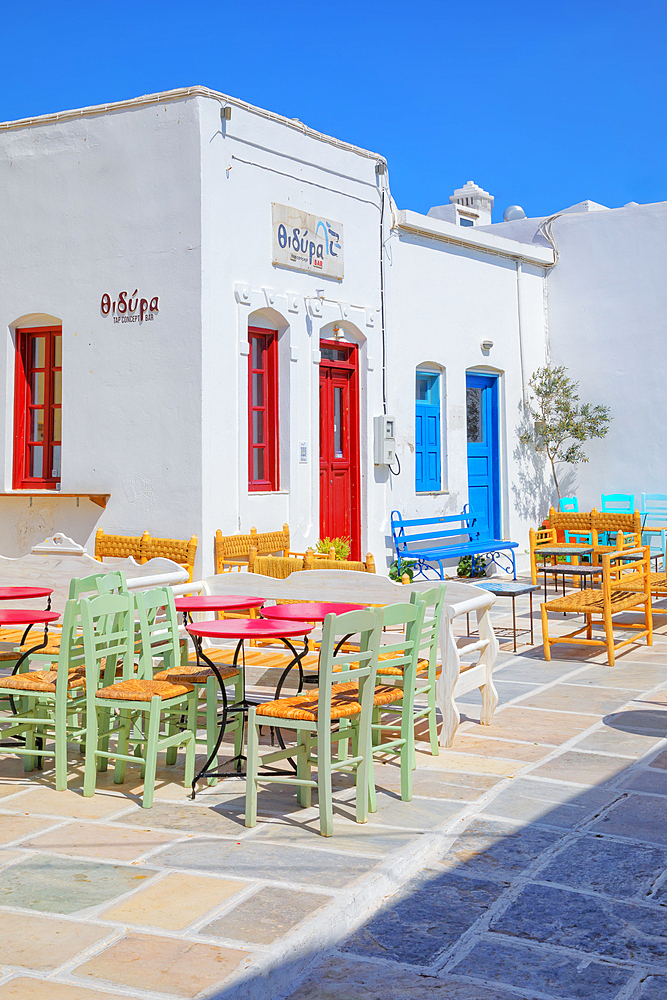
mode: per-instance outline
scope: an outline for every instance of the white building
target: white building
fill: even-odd
[[[554,233],[565,232],[557,267],[552,246],[536,232],[539,219],[490,227],[491,196],[470,182],[427,216],[395,208],[383,157],[318,133],[304,125],[199,87],[0,125],[2,151],[0,265],[0,407],[5,416],[1,441],[0,552],[17,556],[51,531],[61,530],[90,548],[97,525],[110,532],[199,538],[198,571],[212,573],[214,531],[270,530],[289,522],[294,549],[313,543],[322,535],[351,535],[354,557],[372,551],[380,567],[391,560],[389,513],[393,508],[419,517],[458,512],[467,501],[487,516],[491,533],[526,544],[527,528],[543,510],[550,491],[541,470],[517,445],[527,379],[550,356],[581,376],[582,391],[603,403],[608,348],[624,341],[618,310],[607,308],[604,284],[593,294],[597,272],[585,239],[610,240],[608,231],[590,234],[578,215],[556,219]],[[375,465],[373,419],[386,413],[395,419],[396,462]],[[601,309],[586,334],[606,339],[585,351],[571,315]],[[638,389],[641,362],[636,353],[625,369]],[[659,293],[654,285],[646,308],[657,321]],[[626,481],[635,474],[629,437]],[[589,270],[589,283],[580,281],[582,257]],[[583,384],[593,362],[597,381]],[[571,232],[574,263],[563,267],[569,252]],[[622,256],[622,225],[614,235]],[[436,429],[419,441],[419,427]]]

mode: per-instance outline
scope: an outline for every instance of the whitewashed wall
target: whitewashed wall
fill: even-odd
[[[362,552],[378,549],[373,526],[368,523],[366,498],[373,467],[368,455],[372,414],[382,412],[380,356],[379,223],[380,189],[375,167],[378,158],[331,145],[306,134],[301,127],[269,120],[234,106],[231,121],[221,123],[219,102],[201,98],[203,258],[204,400],[204,476],[203,537],[211,540],[217,527],[225,533],[248,531],[253,524],[262,532],[290,524],[292,547],[299,551],[319,538],[319,340],[331,336],[335,323],[347,339],[360,345],[361,433]],[[280,436],[280,491],[270,494],[248,492],[247,395],[247,329],[251,325],[279,330]],[[287,205],[340,222],[344,228],[344,278],[340,281],[272,265],[271,202]],[[239,302],[235,291],[240,285],[250,287],[248,303]],[[308,443],[308,462],[299,463],[300,441]],[[315,303],[322,315],[312,314],[318,289],[324,289],[324,301]],[[368,370],[368,356],[377,360],[373,371]]]
[[[562,492],[578,494],[580,509],[600,508],[601,493],[633,493],[638,507],[642,491],[667,493],[667,450],[664,431],[665,405],[663,401],[667,379],[667,287],[664,281],[667,241],[667,202],[561,215],[552,222],[553,235],[559,250],[559,259],[547,278],[550,357],[554,364],[567,366],[570,376],[579,382],[580,400],[609,406],[613,419],[607,437],[585,444],[590,462],[573,467],[561,467]],[[485,230],[514,238],[542,240],[536,232],[540,219],[497,225]]]
[[[544,270],[534,259],[550,260],[550,252],[477,234],[477,230],[462,230],[450,224],[409,213],[410,229],[399,224],[390,240],[387,310],[389,320],[388,410],[396,417],[401,475],[389,479],[386,511],[397,509],[417,517],[459,513],[467,499],[466,370],[499,374],[499,414],[502,536],[519,542],[518,563],[523,564],[529,526],[534,523],[536,491],[544,490],[542,472],[523,460],[518,434],[522,418],[522,357],[519,332],[520,312],[523,365],[530,371],[545,361]],[[443,444],[446,455],[441,493],[415,494],[415,369],[425,363],[440,366],[446,377],[440,379],[447,396],[441,402]],[[522,261],[518,278],[516,261],[500,254],[509,250],[534,262]],[[442,241],[455,233],[457,239],[471,240],[467,246]],[[490,351],[480,347],[485,339],[494,342]]]
[[[97,523],[110,530],[133,534],[148,529],[152,533],[188,537],[201,519],[201,420],[199,143],[197,109],[194,101],[185,100],[16,129],[0,134],[3,225],[0,229],[0,412],[4,416],[0,444],[0,468],[4,492],[12,487],[14,355],[13,329],[38,324],[44,314],[63,322],[63,492],[111,493],[105,512],[89,502],[51,496],[33,501],[0,497],[0,553],[19,556],[54,527],[89,545]],[[159,296],[160,311],[152,322],[116,324],[99,310],[102,293],[134,292],[146,297]]]
[[[392,212],[386,211],[386,409],[397,418],[401,476],[373,465],[372,419],[383,411],[380,277],[380,203],[385,176],[376,174],[377,156],[313,134],[299,124],[234,104],[231,121],[220,121],[221,98],[198,92],[50,123],[38,123],[0,134],[4,217],[0,240],[0,330],[5,330],[0,360],[0,461],[5,491],[11,491],[15,328],[57,320],[63,326],[63,493],[111,493],[107,509],[59,495],[0,497],[0,552],[16,556],[57,529],[90,546],[98,523],[110,532],[200,538],[196,573],[213,571],[213,533],[275,529],[288,521],[296,550],[315,543],[319,535],[319,340],[332,337],[334,324],[360,348],[361,492],[362,552],[373,551],[380,566],[390,561],[389,512],[395,507],[418,516],[459,511],[467,498],[465,371],[470,368],[500,372],[503,534],[524,544],[544,491],[542,472],[518,450],[516,430],[521,418],[520,316],[525,375],[545,360],[543,272],[551,251],[454,227],[460,246],[441,241],[449,224],[415,215],[391,229]],[[267,326],[280,331],[280,491],[268,495],[247,490],[247,325]],[[344,225],[344,277],[341,282],[272,265],[271,202],[328,217]],[[434,496],[414,494],[414,370],[424,361],[441,365],[446,373],[446,489]],[[100,313],[101,294],[136,290],[143,297],[159,296],[160,310],[152,322],[117,324]],[[298,461],[301,441],[308,443],[308,463]],[[479,347],[483,338],[495,341],[490,354]]]

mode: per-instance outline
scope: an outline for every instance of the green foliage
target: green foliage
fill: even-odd
[[[474,556],[468,555],[460,557],[457,569],[457,575],[460,577],[486,577],[487,558],[484,554]]]
[[[335,559],[343,561],[347,560],[350,552],[351,543],[351,539],[347,537],[338,537],[332,538],[326,537],[319,540],[316,545],[317,552],[328,554],[332,547],[335,551]]]
[[[588,459],[583,448],[583,443],[591,438],[603,438],[607,433],[611,419],[609,408],[600,404],[580,403],[577,391],[579,384],[567,376],[567,367],[546,365],[534,372],[528,383],[534,395],[527,408],[533,423],[533,430],[520,436],[521,442],[533,444],[536,450],[545,452],[549,460],[558,496],[561,497],[556,468],[560,464],[573,464],[586,463]]]
[[[398,561],[396,560],[392,563],[389,569],[389,578],[397,582],[401,582],[403,576],[407,575],[412,583],[415,570],[416,560],[410,560],[402,559],[400,573],[398,569]]]

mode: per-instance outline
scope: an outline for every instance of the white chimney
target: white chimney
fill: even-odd
[[[456,190],[449,198],[450,203],[459,206],[459,213],[464,216],[468,208],[470,211],[470,215],[473,219],[473,225],[491,225],[491,214],[495,198],[471,180],[466,183],[462,188]]]
[[[449,205],[431,208],[428,214],[444,221],[450,221],[461,226],[485,226],[491,224],[491,215],[494,202],[494,197],[480,187],[473,181],[468,181],[463,187],[456,190],[449,198]]]

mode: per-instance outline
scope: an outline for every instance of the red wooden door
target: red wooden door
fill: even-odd
[[[357,381],[357,349],[352,345],[324,341],[321,345],[322,359],[320,365],[320,537],[347,537],[351,539],[351,558],[360,560],[359,489],[359,433]]]

